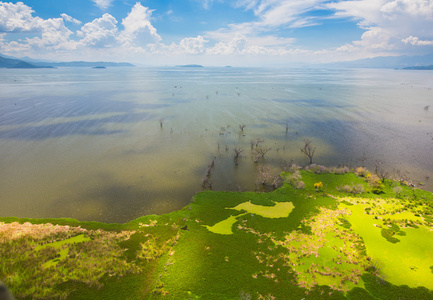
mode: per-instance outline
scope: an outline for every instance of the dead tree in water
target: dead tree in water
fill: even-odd
[[[164,120],[162,119],[159,120],[160,126],[162,129],[163,127]]]
[[[311,166],[312,162],[312,161],[316,148],[311,145],[311,141],[312,142],[310,139],[305,139],[303,148],[300,149],[302,153],[304,153],[309,159],[309,163]]]
[[[243,131],[244,133],[244,128],[247,126],[244,124],[240,124],[239,127],[242,133]]]
[[[214,161],[213,159],[206,169],[204,176],[202,178],[202,184],[201,184],[203,188],[207,188],[211,190],[212,188],[212,183],[210,180],[211,171],[214,166]]]
[[[240,154],[245,150],[241,148],[236,145],[233,149],[234,153],[234,159],[235,165],[238,165],[238,159],[240,155]]]
[[[251,149],[255,148],[253,147],[258,147],[259,144],[263,142],[264,142],[264,140],[257,138],[254,140],[250,140]]]
[[[273,148],[269,147],[256,146],[256,149],[255,147],[254,151],[256,154],[254,161],[256,163],[258,162],[259,158],[264,158],[267,152],[268,152]]]

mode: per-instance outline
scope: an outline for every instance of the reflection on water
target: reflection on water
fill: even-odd
[[[0,70],[0,166],[0,215],[24,217],[68,217],[109,222],[124,222],[145,214],[170,212],[186,205],[194,194],[201,190],[201,179],[209,163],[214,160],[211,178],[213,188],[219,190],[253,190],[258,167],[250,148],[250,140],[260,138],[265,146],[273,148],[262,162],[277,166],[283,161],[293,160],[302,166],[308,162],[299,150],[305,138],[311,138],[316,148],[315,162],[327,165],[349,164],[358,165],[363,157],[367,166],[373,169],[375,160],[383,161],[384,168],[405,170],[412,178],[426,183],[426,188],[433,191],[433,161],[431,157],[433,146],[433,112],[422,109],[433,102],[433,73],[428,71],[370,70],[290,70],[215,68],[186,69],[182,68],[115,68],[102,70],[71,68],[28,70]],[[236,165],[232,157],[235,145],[244,150]],[[238,124],[246,124],[243,134]]]

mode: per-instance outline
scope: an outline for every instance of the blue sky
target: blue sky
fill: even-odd
[[[0,53],[17,57],[29,57],[52,60],[96,60],[127,61],[144,65],[160,64],[199,63],[209,65],[256,65],[328,62],[379,56],[404,55],[418,55],[433,53],[433,0],[216,0],[29,0],[25,1],[0,1]]]

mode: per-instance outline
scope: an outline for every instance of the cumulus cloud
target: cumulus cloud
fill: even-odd
[[[119,41],[123,43],[124,46],[140,46],[142,47],[148,44],[157,43],[161,41],[161,38],[157,32],[156,28],[151,24],[151,19],[152,11],[148,8],[143,6],[139,3],[136,3],[127,17],[122,20],[122,25],[124,26],[124,30],[120,33],[119,37]]]
[[[286,46],[291,43],[294,39],[288,39],[280,38],[272,36],[260,37],[255,37],[250,39],[243,35],[238,32],[232,39],[227,42],[219,42],[213,47],[207,49],[205,54],[212,55],[280,55],[293,54],[297,51],[293,50],[286,49]]]
[[[185,38],[180,41],[179,45],[182,51],[183,52],[187,54],[199,54],[204,53],[205,49],[204,46],[208,41],[203,38],[202,36],[198,36],[197,38]]]
[[[114,1],[112,0],[92,0],[95,4],[96,6],[102,10],[105,10],[109,8],[110,7],[112,2]]]
[[[229,55],[240,54],[244,52],[246,48],[248,41],[246,37],[239,33],[237,33],[233,39],[231,41],[227,42],[221,42],[217,43],[214,47],[207,50],[207,54],[216,55]]]
[[[46,48],[52,48],[53,50],[60,49],[75,49],[75,42],[69,40],[69,36],[73,33],[65,26],[62,18],[56,18],[54,19],[50,19],[44,20],[41,24],[41,37],[36,37],[31,39],[27,39],[27,42],[31,47],[43,49]]]
[[[74,42],[69,40],[69,36],[73,33],[65,26],[63,18],[51,18],[45,20],[39,17],[33,17],[31,13],[35,12],[28,6],[20,2],[15,3],[17,4],[0,2],[0,31],[2,31],[10,34],[17,33],[25,33],[27,32],[41,35],[30,38],[26,38],[23,42],[23,40],[7,42],[3,41],[2,48],[8,51],[28,51],[32,49],[37,49],[45,51],[52,49],[54,50],[61,49],[74,49],[75,47]]]
[[[347,1],[333,2],[325,5],[327,8],[335,10],[335,17],[349,17],[359,21],[358,25],[367,31],[362,35],[361,40],[352,42],[354,46],[375,49],[401,49],[406,45],[432,45],[428,42],[433,38],[433,6],[433,1],[417,0],[351,0]]]
[[[418,37],[410,36],[408,38],[404,39],[402,39],[402,42],[405,44],[409,44],[415,46],[420,46],[433,45],[433,41],[421,40]]]
[[[41,30],[40,24],[43,20],[40,18],[31,16],[34,11],[29,7],[21,2],[15,3],[17,4],[0,2],[0,32],[33,32]]]
[[[77,25],[80,25],[82,22],[64,13],[62,13],[61,16],[65,21],[73,23]]]
[[[81,37],[80,44],[87,46],[95,47],[99,48],[108,47],[112,47],[116,42],[116,38],[118,30],[117,27],[117,20],[110,14],[106,13],[100,18],[96,19],[91,22],[87,23],[77,32],[77,36]]]

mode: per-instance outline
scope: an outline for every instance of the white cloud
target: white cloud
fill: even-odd
[[[15,3],[17,4],[0,2],[0,32],[35,32],[40,30],[40,24],[43,20],[40,18],[31,16],[34,11],[29,7],[21,2]]]
[[[250,39],[243,35],[238,32],[232,39],[227,42],[219,42],[213,47],[207,49],[205,54],[212,55],[278,55],[293,54],[295,50],[288,50],[287,47],[289,44],[293,42],[293,39],[287,39],[271,36],[259,37],[255,37]]]
[[[199,54],[204,53],[205,49],[204,46],[208,41],[203,38],[202,36],[198,36],[197,38],[185,38],[180,41],[179,45],[182,51],[187,54]]]
[[[361,41],[354,41],[353,45],[357,47],[369,48],[373,50],[378,49],[399,50],[404,51],[403,47],[408,44],[415,45],[431,45],[428,41],[410,39],[410,37],[423,37],[423,39],[433,39],[433,30],[433,1],[419,0],[351,0],[349,1],[343,1],[326,4],[327,7],[336,11],[335,17],[349,17],[360,21],[358,25],[367,31],[362,36]]]
[[[20,2],[15,3],[17,4],[0,2],[0,31],[6,32],[12,34],[22,32],[29,32],[41,35],[23,40],[7,42],[3,41],[2,45],[2,49],[7,52],[17,51],[18,52],[34,50],[43,51],[47,51],[61,49],[74,49],[76,44],[68,39],[72,33],[65,25],[62,18],[51,18],[45,20],[39,17],[32,17],[33,10],[28,6]]]
[[[143,47],[149,44],[157,43],[161,41],[161,38],[157,32],[156,28],[151,24],[151,19],[152,11],[148,8],[143,6],[139,3],[136,3],[127,17],[122,20],[122,25],[124,26],[124,30],[120,33],[119,40],[126,46],[139,46]]]
[[[80,25],[82,22],[64,13],[62,13],[61,16],[65,21],[73,23],[77,25]]]
[[[243,6],[246,9],[253,9],[254,13],[260,20],[252,22],[247,22],[255,27],[255,29],[264,30],[276,27],[283,26],[295,28],[316,25],[318,20],[310,16],[306,18],[305,13],[319,9],[321,4],[327,2],[326,0],[286,0],[282,1],[272,0],[263,0],[259,1],[243,0],[244,1],[239,1],[235,4],[238,8]]]
[[[92,0],[95,4],[96,6],[102,10],[105,10],[109,8],[110,7],[112,2],[114,1],[112,0]]]
[[[215,0],[194,0],[196,1],[200,3],[201,3],[202,7],[206,10],[209,10],[210,9],[212,5]],[[223,2],[223,0],[218,0],[219,2]]]
[[[116,24],[117,24],[117,20],[110,14],[106,13],[100,18],[96,19],[91,22],[87,23],[82,27],[80,31],[77,31],[77,36],[81,37],[80,44],[84,46],[88,46],[100,48],[107,47],[112,47],[117,42],[116,38],[118,31]]]
[[[409,44],[415,46],[420,46],[433,45],[433,41],[431,39],[430,41],[424,40],[420,40],[418,37],[410,36],[408,38],[404,39],[402,39],[402,42],[405,44]]]
[[[27,39],[27,41],[30,46],[43,49],[43,48],[62,49],[75,49],[75,43],[69,40],[69,36],[73,33],[69,29],[65,27],[64,23],[62,18],[56,18],[54,19],[50,19],[44,20],[41,24],[41,28],[42,33],[40,38],[36,37],[31,39]]]
[[[362,34],[361,40],[352,42],[356,46],[357,46],[372,50],[376,49],[387,50],[385,49],[392,50],[395,46],[390,42],[391,36],[387,30],[380,27],[371,27],[369,30]]]
[[[286,53],[290,51],[288,47],[296,40],[293,38],[281,38],[277,36],[268,34],[268,32],[277,31],[281,29],[306,27],[318,24],[318,19],[310,16],[305,16],[308,12],[321,9],[321,5],[327,0],[239,0],[234,3],[234,7],[253,11],[257,19],[249,22],[237,23],[230,24],[225,28],[221,28],[214,31],[206,32],[205,37],[219,42],[208,52],[229,53],[235,52],[247,54],[251,52],[258,53],[280,53]],[[248,39],[248,48],[240,50],[233,44],[240,41],[236,38],[239,34]]]
[[[221,42],[217,43],[214,47],[207,50],[207,54],[216,55],[237,55],[242,53],[245,51],[248,41],[246,37],[239,33],[235,35],[235,36],[232,40],[226,43],[227,42]]]

